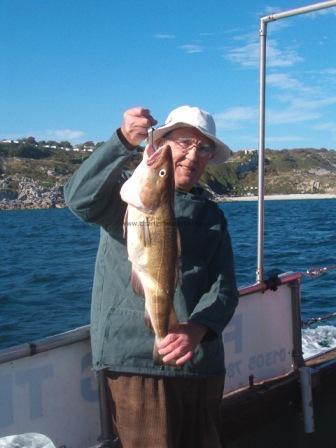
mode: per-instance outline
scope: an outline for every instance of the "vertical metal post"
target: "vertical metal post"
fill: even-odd
[[[106,372],[103,368],[103,370],[99,370],[96,374],[98,386],[99,406],[100,419],[101,433],[99,439],[99,443],[92,448],[109,448],[118,447],[117,439],[113,434],[112,429],[111,414],[109,411],[109,407],[107,393],[107,387]]]
[[[265,87],[266,65],[266,46],[267,26],[268,22],[277,20],[297,15],[308,13],[319,10],[336,6],[336,0],[330,0],[307,6],[265,16],[260,19],[260,76],[259,99],[259,161],[258,184],[258,239],[257,260],[256,283],[263,283],[264,277],[264,163],[265,141]]]
[[[293,338],[293,350],[292,355],[293,365],[293,369],[296,370],[305,365],[305,362],[303,358],[302,343],[301,320],[301,310],[300,303],[301,305],[300,288],[300,280],[297,280],[290,283],[291,293],[292,320]]]
[[[257,266],[256,279],[257,283],[262,283],[264,279],[264,163],[265,141],[265,86],[266,64],[266,48],[267,22],[261,18],[260,25],[260,67],[259,90],[259,152],[258,175],[258,238],[257,261]]]
[[[301,389],[302,405],[304,420],[304,425],[305,433],[311,434],[315,431],[314,414],[313,398],[312,389],[312,369],[308,367],[302,367],[299,369],[300,375],[300,383]]]

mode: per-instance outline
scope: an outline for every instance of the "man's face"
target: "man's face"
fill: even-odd
[[[187,127],[183,127],[174,130],[164,137],[164,143],[171,145],[175,174],[175,188],[190,191],[192,187],[196,184],[202,175],[208,162],[211,158],[213,153],[212,149],[214,145],[208,138],[195,128]]]

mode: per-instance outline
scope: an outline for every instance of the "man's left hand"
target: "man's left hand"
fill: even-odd
[[[184,322],[186,323],[181,323],[176,327],[168,332],[170,333],[158,344],[158,351],[160,355],[163,355],[163,362],[166,363],[175,360],[177,365],[181,365],[188,361],[192,358],[195,349],[202,339],[208,330],[206,326],[192,322]]]

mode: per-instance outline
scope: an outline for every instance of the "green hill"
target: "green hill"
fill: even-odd
[[[13,142],[0,142],[0,200],[9,200],[18,198],[25,183],[34,181],[34,186],[38,185],[41,191],[46,191],[55,187],[60,188],[84,160],[103,142],[96,144],[89,142],[74,147],[68,142],[43,141],[38,142],[32,137]],[[314,193],[336,193],[336,150],[305,148],[293,149],[274,150],[268,149],[265,152],[265,194]],[[216,194],[228,196],[236,196],[253,195],[257,193],[258,173],[258,152],[251,150],[234,152],[226,163],[218,166],[209,166],[200,181]]]
[[[299,149],[265,150],[265,194],[319,193],[336,193],[336,150],[301,148]],[[221,166],[209,167],[203,178],[204,183],[208,184],[212,190],[219,194],[238,195],[254,194],[257,190],[258,180],[258,151],[239,151],[232,154],[227,163]]]

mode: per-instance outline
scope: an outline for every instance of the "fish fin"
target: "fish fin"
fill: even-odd
[[[151,238],[149,226],[149,220],[147,216],[146,219],[144,223],[143,229],[144,233],[144,245],[145,247],[149,247],[151,244]]]
[[[163,360],[163,356],[159,354],[158,349],[159,338],[155,336],[155,340],[153,350],[153,361],[155,365],[164,365],[162,364],[168,365],[175,368],[179,368],[182,366],[177,366],[176,364],[176,360],[172,360],[168,362],[164,363]],[[170,312],[168,324],[168,328],[171,329],[177,326],[178,325],[178,321],[174,308],[172,307]]]
[[[157,338],[155,338],[155,341],[153,349],[153,359],[154,365],[163,365],[163,356],[159,354],[157,344]]]
[[[149,226],[149,221],[148,217],[145,217],[145,219],[139,223],[139,235],[140,241],[143,245],[145,247],[149,247],[151,244],[151,238]]]
[[[174,307],[171,307],[171,309],[168,322],[168,329],[171,330],[173,328],[177,327],[178,323],[179,323],[177,317]]]
[[[126,239],[127,237],[128,218],[128,208],[127,206],[125,213],[123,221],[123,238]]]
[[[178,281],[181,277],[181,262],[178,258],[176,261],[175,268],[174,286],[174,290],[176,289],[178,282]]]
[[[177,257],[180,258],[181,258],[181,238],[180,233],[178,228],[176,229],[177,243]]]
[[[181,266],[182,262],[181,253],[181,239],[179,230],[177,227],[177,257],[175,267],[175,277],[174,286],[176,290],[176,288],[179,278],[181,278]]]
[[[138,274],[136,270],[132,267],[131,280],[132,287],[134,292],[138,295],[143,298],[145,298],[145,296],[144,289]]]
[[[145,325],[154,332],[154,331],[150,317],[150,316],[146,308],[145,309],[145,314],[144,319],[145,321]]]

